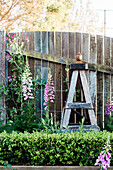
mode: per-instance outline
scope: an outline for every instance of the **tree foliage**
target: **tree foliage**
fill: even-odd
[[[15,29],[16,27],[16,30],[21,28],[22,31],[33,31],[37,30],[48,31],[79,31],[84,32],[97,33],[98,29],[96,26],[98,22],[98,18],[96,12],[92,7],[92,1],[90,0],[39,0],[0,0],[0,30],[5,29],[6,31],[10,31]]]

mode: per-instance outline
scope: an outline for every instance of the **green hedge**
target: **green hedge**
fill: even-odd
[[[81,132],[69,133],[62,134],[64,133],[56,134],[51,134],[36,132],[31,133],[31,134],[27,132],[23,133],[18,133],[14,132],[11,134],[4,132],[0,134],[0,164],[3,164],[5,160],[6,161],[10,164],[37,165],[81,165],[79,166],[85,165],[83,166],[90,165],[94,165],[96,160],[102,149],[107,139],[108,133],[110,136],[111,145],[113,146],[113,133],[110,133],[105,131],[101,132],[95,132],[97,131],[94,132],[80,133]],[[111,150],[112,157],[111,160],[111,165],[113,165],[113,150]]]

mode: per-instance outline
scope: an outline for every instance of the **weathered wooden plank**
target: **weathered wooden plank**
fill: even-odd
[[[39,86],[39,90],[36,91],[36,106],[37,112],[36,112],[38,116],[42,117],[41,106],[41,86]],[[37,60],[39,59],[35,60],[35,78],[36,78],[38,74],[39,79],[37,80],[41,85],[41,76],[42,68],[42,64],[41,60]]]
[[[71,64],[70,67],[71,70],[88,70],[88,64],[84,63],[79,63],[81,64],[78,63],[76,64]]]
[[[97,48],[96,37],[92,36],[90,36],[90,63],[98,64],[97,63]]]
[[[34,40],[35,42],[34,37],[34,32],[28,32],[27,35],[29,40],[30,41],[26,43],[29,43],[29,49],[27,50],[34,51],[34,42],[35,44]]]
[[[87,81],[85,73],[85,71],[80,71],[80,76],[82,84],[84,94],[86,102],[88,103],[92,103],[90,95]],[[94,124],[97,125],[97,123],[94,111],[92,110],[88,110],[91,123],[92,126]]]
[[[5,81],[5,41],[6,37],[5,36],[5,32],[4,31],[0,31],[0,61],[1,59],[0,66],[0,86],[2,83],[3,82]],[[1,105],[0,110],[1,111],[3,112],[0,114],[0,120],[4,120],[2,119],[6,118],[6,111],[2,109],[5,108],[5,98],[3,97],[1,98],[0,99],[0,107]],[[4,123],[2,124],[5,124],[5,120]]]
[[[96,96],[97,98],[97,72],[95,71],[90,71],[89,74],[89,85],[91,100],[94,107],[94,109],[96,117],[97,117],[97,101],[96,103],[97,99]],[[95,36],[90,36],[90,63],[98,64],[97,63],[97,40],[96,36],[94,37]]]
[[[61,70],[61,65],[59,64],[57,64],[55,65],[56,69],[55,67],[56,71],[55,69],[56,73],[55,71],[56,77],[56,92],[55,96],[56,102],[56,113],[57,111],[56,117],[56,121],[60,120],[61,118],[61,75],[62,77]]]
[[[62,35],[62,57],[70,58],[69,57],[69,33],[67,32],[63,32]]]
[[[80,74],[78,74],[78,76],[76,88],[74,97],[74,101],[79,101],[80,103],[81,99],[81,95],[82,87],[80,78]],[[81,115],[81,109],[79,108],[77,108],[76,111],[80,113],[80,115],[74,113],[74,114],[73,116],[73,112],[72,110],[71,116],[70,120],[71,119],[70,121],[74,122],[72,123],[77,123],[81,122],[81,118],[83,117],[79,116]],[[77,93],[77,91],[78,90],[81,92]],[[73,120],[74,119],[74,121],[76,122],[71,121]],[[74,118],[72,117],[74,116]]]
[[[89,88],[90,86],[89,90],[90,88],[90,93],[91,99],[94,109],[96,117],[97,117],[97,73],[92,71],[90,73]]]
[[[48,51],[49,49],[48,54],[54,55],[54,49],[55,51],[54,46],[54,32],[49,32],[49,36],[48,34],[49,38],[48,36],[49,40],[49,46],[48,49],[49,47]]]
[[[29,62],[30,70],[32,74],[33,79],[34,78],[35,68],[35,59],[30,57],[28,57]]]
[[[111,75],[111,101],[113,101],[113,75]],[[113,113],[110,115],[113,116]]]
[[[66,58],[62,58],[49,55],[45,54],[43,54],[35,52],[28,52],[24,51],[24,55],[26,55],[32,57],[36,59],[41,59],[43,60],[52,62],[60,64],[68,64],[75,63],[75,59]],[[104,73],[113,74],[113,68],[105,65],[101,65],[93,64],[88,63],[88,67],[90,71],[98,71],[103,73],[104,71]]]
[[[42,34],[42,53],[48,54],[48,43],[49,45],[48,38],[48,32],[43,31]]]
[[[85,109],[93,109],[93,107],[91,103],[86,103],[78,102],[74,102],[72,103],[67,103],[66,109],[72,109],[76,108]]]
[[[104,65],[110,66],[110,38],[108,37],[104,37]]]
[[[76,35],[72,32],[70,32],[69,35],[69,58],[71,58],[75,59],[75,54],[76,56],[75,51],[75,43],[74,38],[75,40],[74,35]]]
[[[52,78],[54,82],[54,87],[56,91],[56,82],[55,69],[55,64],[51,62],[49,62],[49,67],[51,70]],[[55,98],[54,103],[50,103],[50,113],[54,114],[53,115],[53,121],[55,125],[56,121],[56,100]],[[56,96],[55,97],[56,99]]]
[[[105,113],[106,108],[107,100],[110,94],[110,75],[108,74],[104,74],[104,121],[106,121],[106,111]]]
[[[62,47],[61,40],[62,33],[60,32],[55,32],[55,41],[54,39],[55,43],[55,51],[54,55],[58,57],[61,57],[62,52],[61,51]]]
[[[75,89],[77,82],[78,75],[78,71],[73,71],[71,81],[70,87],[67,100],[67,103],[72,102],[73,102],[74,95],[75,93]],[[70,116],[71,110],[72,109],[67,109],[69,110],[66,110],[64,114],[63,125],[62,126],[66,128],[66,126],[68,126]],[[67,105],[66,106],[67,108]]]
[[[67,98],[68,88],[68,83],[70,82],[66,82],[66,79],[69,78],[69,74],[68,76],[66,70],[66,65],[62,65],[62,85],[63,99],[63,108],[65,106]]]
[[[103,92],[103,73],[97,72],[97,122],[98,124],[102,129],[103,125],[103,118],[104,120],[103,115],[103,97],[104,99]]]
[[[40,52],[41,54],[42,50],[42,32],[40,31],[35,31],[34,36],[34,42],[35,40],[34,45],[34,51],[36,52]]]
[[[29,40],[28,33],[29,32],[24,32],[19,36],[21,37],[21,41],[25,43],[24,44],[23,49],[27,51],[29,50],[29,42],[26,42],[28,41],[24,38],[27,37],[28,37]]]
[[[97,38],[97,64],[103,64],[103,36],[98,35]]]
[[[42,65],[41,76],[41,80],[42,78],[41,82],[46,82],[47,84],[48,74],[48,62],[47,61],[43,61],[42,59]],[[44,103],[45,101],[44,100],[45,86],[41,86],[41,104],[42,116],[45,112],[44,107],[45,109]]]
[[[111,51],[111,57],[109,58],[111,58],[110,62],[110,66],[113,67],[113,38],[111,38],[111,44],[110,42],[111,47],[110,45]]]
[[[76,54],[79,52],[81,52],[81,33],[76,33]]]
[[[83,54],[82,52],[83,57],[83,61],[88,62],[89,62],[90,56],[90,35],[85,33],[84,35],[83,33]]]

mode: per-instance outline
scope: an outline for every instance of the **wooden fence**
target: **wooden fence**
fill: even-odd
[[[48,74],[48,68],[51,68],[52,72],[53,79],[55,84],[55,103],[51,106],[51,110],[54,114],[54,121],[61,119],[61,113],[67,97],[67,93],[64,90],[68,87],[64,81],[66,77],[66,72],[65,70],[66,64],[75,63],[75,56],[78,51],[82,52],[83,57],[83,61],[88,62],[89,64],[89,70],[86,72],[89,85],[90,93],[93,104],[95,108],[95,112],[97,120],[97,122],[100,127],[104,127],[104,123],[106,116],[105,112],[108,94],[110,94],[110,99],[112,98],[113,94],[113,38],[100,36],[101,35],[93,36],[88,34],[68,32],[26,32],[22,34],[24,42],[24,36],[28,36],[30,41],[27,43],[25,42],[24,50],[24,54],[29,56],[29,62],[32,74],[36,76],[38,68],[42,73],[42,80],[47,80]],[[40,109],[42,115],[44,109],[43,104],[43,100],[44,88],[42,87],[39,94],[37,94],[37,97],[40,96],[39,103],[37,104]]]

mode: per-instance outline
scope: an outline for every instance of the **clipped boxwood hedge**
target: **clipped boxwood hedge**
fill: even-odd
[[[107,139],[108,133],[110,136],[110,140],[112,147],[113,145],[113,133],[110,133],[106,131],[101,132],[97,132],[95,131],[96,132],[79,133],[81,132],[70,133],[50,134],[37,132],[29,133],[28,132],[22,133],[18,133],[14,132],[11,134],[4,132],[0,134],[0,164],[4,164],[4,161],[8,161],[8,163],[14,165],[18,164],[29,165],[68,165],[79,166],[77,165],[84,166],[90,166],[94,165],[96,160],[102,149]],[[113,165],[113,157],[111,159],[111,165]],[[113,150],[111,150],[111,151],[112,157],[113,155]]]

